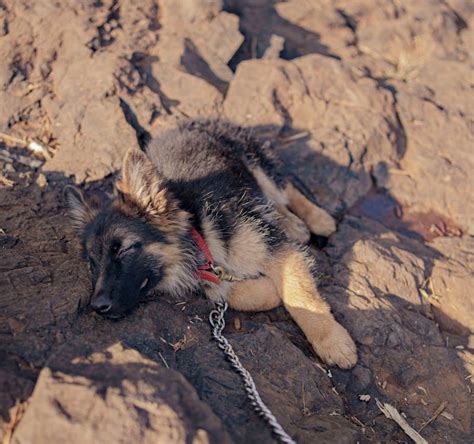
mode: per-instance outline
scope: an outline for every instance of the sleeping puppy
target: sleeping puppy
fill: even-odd
[[[185,122],[150,142],[145,152],[134,149],[129,150],[124,159],[121,177],[116,184],[116,198],[101,209],[89,206],[78,189],[68,187],[66,194],[74,224],[81,234],[83,248],[90,265],[93,284],[92,306],[98,313],[111,318],[123,316],[152,290],[178,295],[201,288],[212,302],[227,302],[232,309],[247,311],[271,310],[282,303],[303,331],[317,353],[326,363],[344,368],[353,367],[357,360],[356,346],[348,333],[333,317],[327,304],[319,294],[312,273],[312,260],[302,245],[309,239],[310,231],[327,236],[335,230],[334,219],[313,203],[310,196],[283,174],[280,161],[269,147],[252,138],[248,131],[223,122],[199,120]]]

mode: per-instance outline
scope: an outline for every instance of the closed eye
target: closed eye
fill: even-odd
[[[118,253],[118,257],[122,257],[127,254],[140,248],[142,244],[139,242],[137,242],[131,245],[126,248],[121,249]]]

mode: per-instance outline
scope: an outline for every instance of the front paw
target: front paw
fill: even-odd
[[[324,209],[314,206],[311,214],[308,218],[307,222],[310,229],[314,234],[326,237],[328,237],[333,234],[336,230],[336,223],[334,218],[327,212]]]
[[[345,328],[341,325],[334,321],[330,331],[324,339],[317,342],[312,342],[312,345],[315,351],[322,360],[329,365],[336,365],[343,369],[348,369],[353,367],[357,362],[357,350],[354,342]]]

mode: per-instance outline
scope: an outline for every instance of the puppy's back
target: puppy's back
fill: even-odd
[[[243,215],[250,212],[258,205],[264,204],[265,198],[254,177],[246,165],[243,141],[239,137],[239,129],[222,122],[201,120],[185,122],[175,128],[165,132],[151,141],[146,150],[147,154],[157,168],[169,188],[181,201],[185,209],[191,212],[199,221],[202,217],[204,208],[212,208],[215,217],[221,220],[226,219],[228,223],[235,222],[238,214]]]

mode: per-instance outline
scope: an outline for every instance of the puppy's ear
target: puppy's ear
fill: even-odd
[[[87,223],[93,219],[95,212],[86,202],[82,193],[79,189],[73,186],[69,185],[65,187],[63,192],[69,208],[69,214],[72,220],[73,225],[79,232],[83,229]]]
[[[164,216],[175,208],[174,202],[168,190],[164,187],[163,180],[156,168],[151,162],[145,153],[137,149],[130,149],[125,156],[122,169],[122,179],[117,182],[116,186],[118,193],[119,203],[124,204],[133,205],[137,207],[148,216]]]

